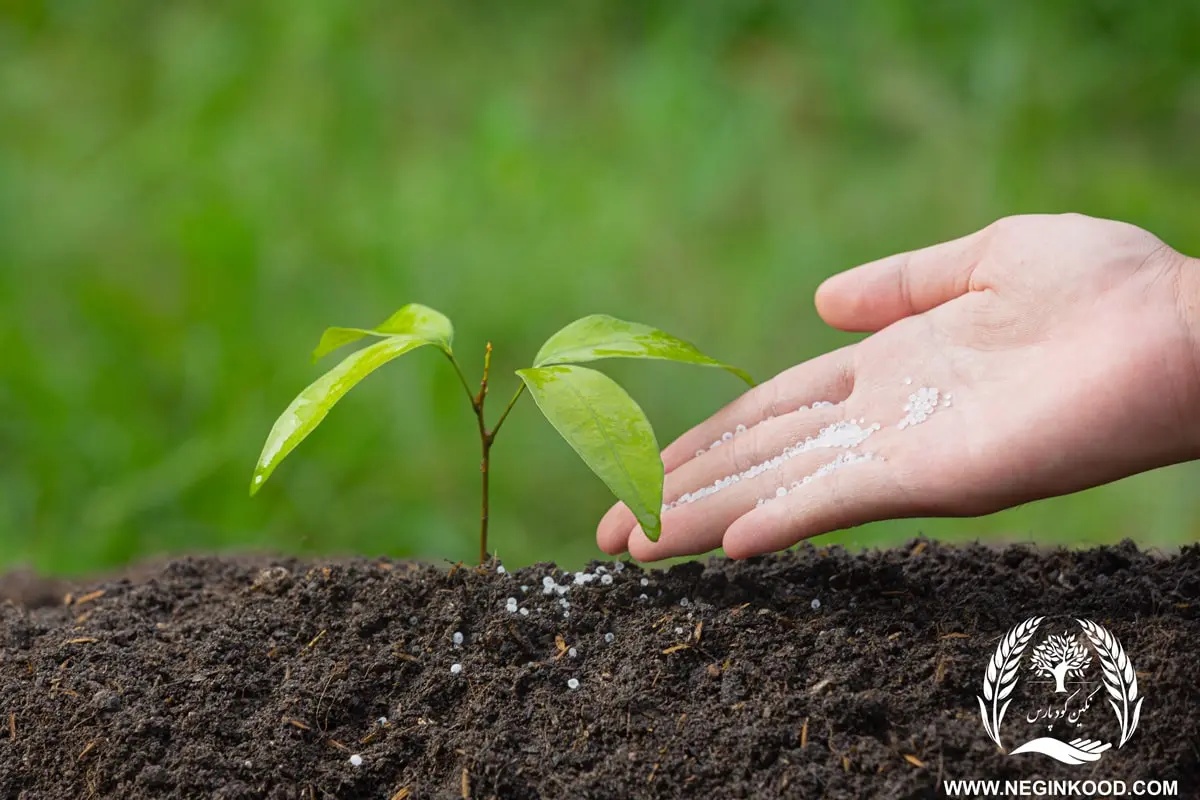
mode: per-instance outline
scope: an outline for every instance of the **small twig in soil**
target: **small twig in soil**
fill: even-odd
[[[329,685],[335,675],[341,671],[341,664],[335,664],[331,669],[329,674],[323,685],[316,707],[316,711],[318,715]],[[328,708],[322,723],[322,731],[327,732],[328,728],[328,718],[329,710]]]
[[[305,650],[310,650],[325,636],[327,631],[326,629],[322,629],[306,646]]]
[[[919,768],[923,768],[926,766],[925,763],[914,755],[908,754],[903,754],[903,758],[909,763],[914,766]]]
[[[15,713],[10,713],[9,720],[9,726],[10,740],[15,741],[17,737],[16,717]]]
[[[470,782],[468,769],[463,766],[461,776],[461,797],[465,800],[469,800],[470,796]],[[490,352],[490,343],[489,345],[489,354]]]
[[[78,606],[93,601],[102,597],[106,594],[106,590],[101,589],[83,595],[75,599],[73,605]]]
[[[82,761],[98,744],[98,740],[92,740],[86,745],[77,758],[77,760]]]
[[[389,800],[407,800],[410,796],[411,792],[408,787],[403,787],[392,796]]]
[[[303,731],[309,731],[311,730],[310,726],[296,719],[284,717],[282,720],[283,723],[291,725]]]
[[[79,637],[68,640],[64,643],[66,645],[95,643],[99,641],[97,638],[89,637]]]

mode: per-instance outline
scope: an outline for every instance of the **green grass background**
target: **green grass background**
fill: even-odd
[[[431,351],[408,356],[358,387],[252,501],[246,494],[251,468],[274,417],[319,372],[307,356],[326,324],[373,325],[410,300],[438,307],[458,324],[457,350],[475,372],[485,340],[495,341],[495,399],[504,400],[543,339],[571,319],[597,311],[658,325],[761,378],[855,338],[825,329],[811,307],[820,280],[863,261],[967,233],[1005,214],[1071,210],[1134,221],[1186,252],[1200,255],[1200,5],[1193,3],[619,3],[165,2],[0,0],[0,564],[76,573],[155,553],[241,548],[472,558],[477,528],[478,456],[472,417],[451,369]],[[1150,547],[1198,539],[1200,469],[1194,463],[978,520],[885,522],[827,538],[857,545],[893,543],[916,534],[1088,543],[1131,537]],[[512,565],[550,558],[574,566],[595,555],[594,526],[611,497],[525,398],[495,448],[492,546]],[[733,398],[740,386],[729,374],[671,365],[619,363],[606,367],[642,403],[664,443]]]

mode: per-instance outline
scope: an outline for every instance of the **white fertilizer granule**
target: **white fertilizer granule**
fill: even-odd
[[[567,681],[568,688],[572,690],[578,689],[580,684],[579,679],[572,678]]]
[[[520,615],[525,616],[529,616],[530,613],[528,608],[521,607],[519,610]]]
[[[729,441],[736,436],[746,432],[747,426],[743,424],[738,424],[733,432],[724,432],[721,437],[713,442],[708,449],[700,448],[695,451],[695,457],[699,457],[705,454],[707,450],[718,447],[722,444]]]
[[[503,565],[499,565],[496,570],[498,574],[502,574],[500,575],[506,574],[506,570],[504,566]]]
[[[507,611],[510,613],[516,613],[518,609],[518,602],[515,597],[511,597],[507,599],[506,604]]]
[[[568,651],[568,656],[571,658],[576,658],[578,654],[577,649],[571,646]]]
[[[452,641],[455,647],[462,646],[464,639],[464,635],[460,632],[454,632],[452,636]]]
[[[936,410],[939,398],[939,389],[928,387],[923,387],[916,392],[909,395],[908,402],[903,409],[906,413],[905,418],[898,423],[897,427],[902,430],[908,427],[924,422]]]
[[[352,754],[349,758],[350,763],[355,767],[360,767],[363,763],[363,759],[361,755],[357,754]]]
[[[463,668],[460,663],[456,663],[451,665],[450,669],[451,673],[456,675],[461,673]]]
[[[810,437],[786,449],[780,454],[745,471],[720,479],[713,484],[683,495],[671,503],[663,504],[661,511],[665,512],[707,497],[743,480],[751,480],[768,471],[776,469],[791,459],[803,453],[822,448],[836,448],[849,449],[860,445],[882,427],[878,422],[865,427],[853,420],[834,423],[822,429],[815,438]]]
[[[610,632],[606,632],[604,638],[606,643],[612,643],[615,639],[615,635]]]
[[[821,606],[821,602],[818,598],[814,598],[811,602],[811,607],[813,611],[818,610]]]
[[[825,476],[841,468],[851,464],[874,460],[883,460],[872,453],[854,453],[846,452],[840,454],[832,461],[821,466],[813,473],[799,480],[793,482],[789,488],[779,487],[773,497],[761,498],[757,501],[757,506],[761,506],[775,499],[784,497],[817,479]]]
[[[645,577],[644,577],[640,579],[640,585],[644,587],[645,587],[649,585],[649,579]]]
[[[610,585],[613,583],[613,579],[612,575],[606,574],[601,576],[600,581],[601,585]]]

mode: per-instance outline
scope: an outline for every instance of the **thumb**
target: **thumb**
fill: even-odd
[[[922,313],[966,293],[970,289],[971,277],[983,250],[983,230],[964,237],[918,250],[899,254],[862,265],[827,279],[816,291],[817,311],[829,325],[846,331],[875,332],[903,318]]]

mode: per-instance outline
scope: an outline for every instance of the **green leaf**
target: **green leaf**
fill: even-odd
[[[647,537],[656,541],[660,535],[664,469],[654,432],[642,409],[618,384],[600,372],[577,366],[556,365],[517,370],[544,415],[589,467],[635,515]]]
[[[420,304],[407,304],[382,323],[372,329],[333,327],[326,330],[313,354],[314,361],[343,346],[369,336],[383,337],[397,335],[403,335],[422,339],[450,355],[454,331],[450,320],[438,311]]]
[[[543,345],[533,362],[535,367],[572,363],[582,363],[607,358],[635,358],[658,359],[722,368],[739,377],[751,386],[755,385],[753,379],[744,371],[711,358],[701,352],[692,344],[660,330],[637,323],[625,321],[606,315],[589,315],[568,325],[549,338]]]
[[[352,353],[297,396],[278,419],[269,434],[253,474],[250,490],[252,496],[258,491],[281,461],[318,426],[333,406],[352,388],[375,370],[392,360],[414,349],[435,343],[426,338],[408,335],[399,335],[390,337]]]

